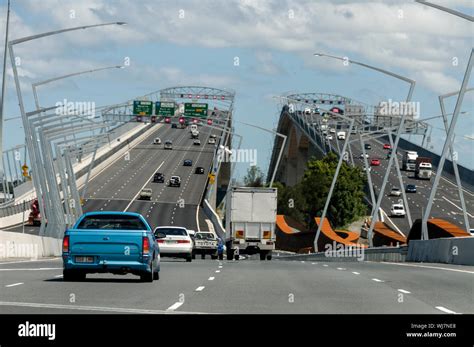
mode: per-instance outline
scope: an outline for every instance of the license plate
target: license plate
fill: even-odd
[[[166,243],[169,244],[174,244],[177,242],[174,240],[167,240]]]
[[[92,263],[94,260],[95,259],[91,256],[76,256],[75,258],[75,262],[80,263]]]

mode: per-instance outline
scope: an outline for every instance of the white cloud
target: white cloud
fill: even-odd
[[[122,20],[130,24],[125,27],[100,28],[66,34],[23,45],[18,49],[18,54],[26,57],[33,56],[37,59],[49,60],[67,53],[68,49],[101,49],[105,44],[109,48],[126,45],[153,44],[169,42],[181,45],[198,45],[211,48],[220,47],[253,48],[257,51],[256,56],[260,64],[258,72],[265,74],[279,73],[279,68],[273,62],[271,54],[265,51],[271,49],[300,55],[309,66],[320,69],[340,70],[340,66],[312,56],[312,52],[319,51],[347,56],[418,79],[418,84],[436,92],[448,90],[456,84],[459,72],[452,68],[452,57],[465,58],[472,43],[470,24],[459,18],[408,0],[401,1],[349,0],[345,1],[277,0],[228,0],[224,2],[216,0],[184,1],[180,2],[144,0],[139,2],[128,0],[84,0],[79,2],[70,0],[53,0],[41,1],[29,0],[22,4],[40,23],[35,27],[13,13],[12,30],[16,37],[57,28]],[[439,4],[451,7],[470,5],[465,1],[440,1]],[[212,76],[201,76],[203,80]]]

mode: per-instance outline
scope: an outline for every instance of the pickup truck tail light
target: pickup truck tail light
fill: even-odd
[[[263,231],[263,238],[266,239],[270,239],[271,237],[271,231]]]
[[[143,239],[143,248],[142,250],[143,254],[149,254],[150,250],[150,245],[148,237],[144,236]]]
[[[191,242],[188,240],[177,240],[177,243],[180,244],[186,244]]]
[[[243,239],[244,237],[244,230],[237,230],[236,233],[236,238],[238,238]]]
[[[65,235],[67,236],[64,236],[63,243],[63,251],[64,253],[68,253],[69,252],[69,248],[70,242],[69,235]]]

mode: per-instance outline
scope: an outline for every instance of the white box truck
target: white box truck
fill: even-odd
[[[277,188],[269,188],[232,187],[228,192],[226,198],[226,211],[225,220],[227,259],[239,259],[239,254],[260,254],[260,260],[271,260],[276,240],[275,229],[277,210]]]

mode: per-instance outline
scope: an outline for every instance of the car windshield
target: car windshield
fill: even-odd
[[[214,235],[210,233],[197,233],[195,237],[196,239],[207,240],[214,240]]]
[[[404,208],[400,206],[394,206],[394,209],[398,210],[402,210]]]
[[[140,218],[136,216],[104,214],[105,215],[97,215],[85,216],[79,224],[76,229],[87,229],[116,230],[148,230],[146,226]]]
[[[164,235],[171,236],[186,236],[188,235],[185,229],[179,228],[157,228],[154,233],[159,232],[166,234]]]

